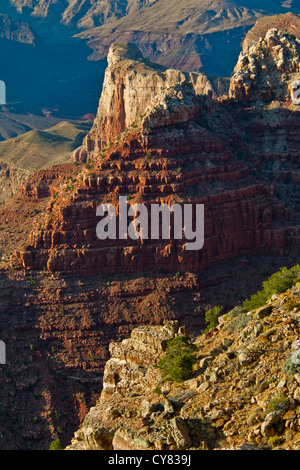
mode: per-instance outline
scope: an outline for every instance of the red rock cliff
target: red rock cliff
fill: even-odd
[[[48,206],[47,214],[42,222],[31,234],[27,248],[17,252],[13,262],[18,269],[48,270],[67,274],[88,275],[100,273],[133,273],[155,268],[170,271],[191,270],[195,271],[220,261],[238,256],[267,253],[283,256],[299,254],[299,233],[297,203],[299,124],[299,114],[286,106],[278,107],[245,108],[245,104],[227,100],[215,100],[202,92],[211,88],[202,75],[183,74],[178,71],[162,71],[142,62],[142,57],[135,47],[120,45],[111,47],[109,62],[98,112],[93,128],[74,157],[79,161],[89,160],[86,166],[79,165],[77,176],[62,186]],[[110,202],[116,206],[120,195],[125,195],[130,201],[143,203],[147,206],[155,202],[205,204],[205,241],[203,250],[185,251],[185,240],[120,240],[99,241],[96,235],[97,218],[96,209],[102,202]]]

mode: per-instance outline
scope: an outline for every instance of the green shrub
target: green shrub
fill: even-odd
[[[175,382],[179,382],[187,380],[192,377],[193,367],[196,361],[195,354],[197,350],[196,346],[190,342],[185,336],[179,336],[168,342],[166,350],[166,355],[159,361],[158,366],[162,376],[168,380],[171,380]]]
[[[289,298],[285,303],[285,306],[288,311],[292,311],[293,309],[298,307],[300,306],[300,302],[293,298]]]
[[[282,367],[282,371],[288,375],[293,375],[297,373],[300,373],[300,364],[295,364],[292,359],[292,355],[289,355],[284,362]]]
[[[266,407],[266,411],[269,413],[275,411],[285,411],[289,406],[289,401],[287,397],[282,393],[280,393],[270,400]]]
[[[279,436],[278,435],[274,435],[274,436],[269,437],[267,442],[272,448],[276,448],[277,447],[281,444],[283,443],[283,439]]]
[[[232,320],[242,313],[243,311],[243,307],[241,306],[237,306],[235,307],[231,310],[228,313],[228,320]]]
[[[247,313],[245,312],[239,312],[241,313],[237,314],[229,324],[227,327],[227,328],[230,332],[239,331],[245,328],[251,319],[251,316],[247,315]]]
[[[64,450],[64,446],[59,439],[55,439],[57,440],[52,441],[50,445],[49,450],[56,450],[54,451],[60,450]]]
[[[282,268],[267,279],[262,285],[263,289],[259,291],[255,294],[251,296],[251,298],[244,301],[243,307],[246,312],[260,307],[264,305],[270,299],[273,294],[279,294],[284,292],[289,289],[294,285],[300,280],[300,266],[299,264],[289,269],[285,267]]]
[[[218,318],[220,315],[223,309],[223,307],[221,306],[216,306],[206,311],[205,316],[205,320],[207,325],[206,329],[201,331],[202,334],[204,334],[208,332],[210,330],[216,327],[218,323]]]

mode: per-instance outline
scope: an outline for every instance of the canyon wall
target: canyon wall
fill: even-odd
[[[142,56],[135,46],[118,44],[111,47],[98,113],[91,131],[73,157],[77,169],[74,176],[55,193],[48,205],[46,216],[31,234],[27,247],[17,252],[13,259],[13,266],[17,269],[47,270],[66,274],[89,275],[101,273],[143,272],[153,268],[174,272],[182,270],[196,271],[219,261],[240,256],[267,253],[271,255],[286,256],[299,254],[299,214],[297,201],[299,174],[297,167],[299,160],[299,116],[286,93],[286,84],[277,73],[273,88],[282,90],[281,101],[272,101],[272,94],[266,95],[266,105],[257,104],[260,96],[246,94],[248,80],[241,78],[242,88],[238,79],[240,63],[231,81],[231,98],[217,98],[208,80],[200,74],[187,74],[179,71],[165,70],[143,61]],[[96,210],[100,204],[109,202],[117,208],[121,195],[128,197],[128,205],[138,202],[148,207],[154,203],[205,204],[205,242],[202,250],[185,251],[185,240],[130,240],[98,240],[96,232],[97,221]],[[295,42],[291,37],[286,45],[293,54],[293,70],[286,61],[291,78],[298,76],[299,57]],[[268,70],[259,61],[256,66],[258,76],[271,80]],[[266,39],[264,47],[272,52],[275,46]],[[30,182],[23,189],[24,195],[32,190]],[[266,36],[271,37],[280,34],[272,30]],[[253,99],[253,106],[246,105],[249,99]]]
[[[46,448],[50,440],[60,436],[66,445],[102,392],[101,380],[111,341],[128,339],[132,330],[143,325],[162,326],[164,320],[178,320],[195,334],[203,328],[205,310],[215,305],[223,305],[226,311],[259,289],[261,281],[281,266],[296,264],[299,258],[299,141],[300,129],[299,112],[286,93],[286,81],[282,82],[282,92],[275,101],[268,93],[264,101],[254,88],[250,99],[238,91],[232,78],[231,89],[236,96],[217,98],[209,81],[202,75],[170,71],[145,62],[135,47],[115,45],[112,49],[98,115],[93,128],[72,161],[35,173],[12,199],[0,206],[1,250],[2,257],[0,279],[1,340],[6,341],[9,359],[5,373],[1,377],[1,401],[4,405],[0,418],[1,448]],[[185,240],[99,240],[96,235],[97,218],[96,209],[100,204],[109,203],[117,207],[120,195],[127,197],[128,205],[137,202],[149,207],[152,203],[205,204],[205,237],[203,250],[188,252],[184,249]],[[190,426],[192,447],[214,447],[220,429],[237,441],[234,423],[241,405],[233,402],[232,421],[216,413],[203,423],[202,418],[175,411],[170,428],[160,421],[168,436],[167,446],[181,445],[181,430]],[[112,378],[114,360],[117,368],[122,365],[122,346],[111,346],[112,360],[104,375],[106,399],[123,382]],[[135,347],[139,349],[142,341],[149,361],[158,343],[148,331],[144,337],[138,329],[138,335],[133,334]],[[132,448],[135,430],[128,421],[125,434],[116,433],[116,448]],[[184,392],[216,379],[211,370],[207,380],[201,371],[199,382],[185,385]],[[257,61],[258,73],[268,81],[269,70],[261,69],[263,62]],[[131,358],[143,366],[143,357],[132,353]],[[211,401],[211,389],[205,385],[206,394],[203,399]],[[275,88],[279,90],[282,76],[276,73]],[[269,365],[259,364],[263,379]],[[169,412],[160,403],[154,411]],[[153,435],[149,440],[151,444],[162,442]],[[210,443],[204,438],[208,430],[212,432]],[[76,445],[87,446],[80,435]],[[289,73],[291,81],[298,73],[294,69]],[[243,381],[233,385],[243,391]],[[274,306],[275,321],[280,304]],[[271,354],[270,365],[279,358]],[[129,379],[120,368],[124,383]],[[105,446],[111,446],[111,432]],[[240,335],[233,350],[238,351]],[[142,83],[148,83],[150,88],[143,90]],[[222,404],[218,395],[217,412]],[[288,423],[294,426],[297,415]],[[290,396],[297,391],[295,382]],[[295,40],[287,35],[291,46]],[[282,318],[289,314],[283,309]],[[121,120],[114,118],[115,111]],[[210,346],[205,351],[210,356]]]

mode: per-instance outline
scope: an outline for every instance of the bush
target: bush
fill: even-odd
[[[279,446],[283,443],[283,439],[279,436],[278,435],[274,435],[274,436],[269,437],[268,441],[267,441],[269,445],[273,448],[275,448]]]
[[[290,312],[291,311],[295,308],[298,308],[300,306],[300,302],[293,298],[289,298],[285,303],[286,310]]]
[[[60,450],[64,450],[64,446],[60,440],[59,439],[55,439],[57,440],[52,441],[50,445],[49,450],[56,450],[54,451]]]
[[[175,382],[179,382],[187,380],[192,377],[193,367],[196,361],[195,353],[197,349],[195,345],[190,342],[186,337],[180,336],[168,342],[166,350],[166,355],[159,361],[158,366],[162,376],[168,380],[171,380]]]
[[[292,359],[292,355],[289,355],[284,362],[282,367],[282,371],[288,375],[293,375],[300,372],[300,364],[295,364]],[[297,350],[293,353],[295,354]]]
[[[251,319],[251,316],[247,315],[247,313],[246,312],[242,312],[240,313],[234,317],[227,327],[227,328],[230,332],[239,331],[245,328]]]
[[[218,323],[218,318],[220,315],[223,309],[224,308],[220,306],[216,306],[211,309],[208,310],[205,314],[205,320],[207,325],[206,329],[201,331],[202,334],[204,334],[208,332],[210,330],[216,327]]]
[[[275,411],[285,411],[289,406],[289,401],[287,397],[282,393],[279,393],[279,394],[269,401],[269,402],[266,407],[266,411],[269,413]]]
[[[231,310],[228,313],[228,320],[232,320],[237,317],[237,316],[243,312],[243,307],[241,306],[237,306],[235,307]]]
[[[284,292],[288,290],[300,280],[300,266],[299,264],[289,269],[285,267],[282,268],[271,276],[262,284],[263,288],[262,290],[251,296],[251,298],[244,301],[243,307],[246,312],[260,307],[264,305],[271,298],[273,294],[279,294]]]

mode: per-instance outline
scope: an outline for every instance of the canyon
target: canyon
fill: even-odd
[[[172,0],[171,4],[165,0],[151,1],[120,0],[116,2],[87,0],[74,1],[42,0],[35,1],[11,0],[0,2],[0,60],[3,65],[0,79],[6,81],[9,106],[5,107],[8,120],[10,113],[25,114],[35,119],[46,114],[64,119],[77,119],[87,114],[96,112],[98,99],[102,86],[107,54],[111,44],[115,42],[126,42],[135,43],[147,59],[168,67],[188,71],[200,71],[212,77],[229,77],[236,62],[244,36],[259,18],[287,12],[300,13],[296,0],[287,4],[281,0],[269,0],[263,4],[255,0],[230,1],[226,0],[207,0],[199,2],[190,0],[184,5],[177,0]]]
[[[59,192],[57,186],[43,181],[44,191],[53,197],[47,208],[47,216],[31,234],[27,247],[17,252],[12,261],[15,269],[47,270],[68,275],[75,271],[80,275],[92,275],[102,273],[143,272],[154,267],[172,272],[201,269],[215,262],[247,255],[273,253],[281,256],[298,255],[299,246],[298,195],[297,185],[298,177],[297,111],[289,101],[289,83],[282,79],[283,71],[277,69],[268,79],[269,89],[275,91],[277,85],[282,96],[268,95],[262,87],[255,86],[263,96],[253,97],[263,103],[260,107],[245,107],[246,94],[240,93],[240,83],[248,87],[248,74],[240,75],[238,62],[236,73],[232,76],[229,99],[214,99],[212,86],[202,74],[192,74],[158,68],[144,62],[136,47],[116,44],[111,47],[98,113],[91,130],[84,139],[83,146],[74,152],[73,158],[78,167],[77,175]],[[202,251],[186,252],[182,242],[131,241],[125,244],[121,241],[98,241],[95,230],[97,224],[96,209],[102,202],[117,203],[119,195],[126,195],[131,203],[138,202],[147,206],[156,202],[205,204],[205,247]],[[292,71],[286,63],[292,81],[299,76],[299,63],[295,62],[292,49]],[[35,190],[29,182],[22,191],[31,195]],[[264,105],[264,98],[275,104],[273,110]],[[262,71],[256,64],[257,81]],[[274,48],[267,41],[264,49]]]
[[[135,328],[161,328],[164,321],[177,321],[195,337],[204,326],[204,312],[211,307],[222,304],[226,313],[258,289],[263,279],[283,265],[292,266],[299,259],[300,235],[299,208],[299,108],[291,102],[291,85],[300,75],[299,38],[272,26],[257,43],[245,44],[229,84],[229,94],[220,93],[220,84],[201,73],[175,70],[145,59],[135,44],[114,43],[110,47],[98,112],[91,129],[68,162],[40,170],[29,177],[17,193],[0,207],[1,264],[0,277],[1,340],[6,342],[8,361],[1,377],[0,447],[4,449],[46,449],[52,440],[59,438],[68,446],[76,429],[80,427],[91,406],[96,406],[101,395],[104,368],[115,341],[127,339]],[[138,241],[126,240],[98,240],[96,234],[96,208],[103,203],[117,205],[120,195],[127,196],[128,203],[205,204],[205,242],[202,250],[187,252],[181,240]],[[118,449],[130,441],[130,428],[126,434],[118,433]],[[174,414],[173,438],[179,424]],[[104,383],[110,385],[105,372]],[[286,61],[281,60],[282,50]]]
[[[56,164],[68,162],[74,150],[91,128],[91,121],[77,122],[67,122],[61,121],[57,122],[54,118],[55,125],[47,129],[36,129],[23,133],[16,137],[0,142],[0,203],[4,202],[10,199],[28,179],[31,175],[42,169],[48,168]]]

